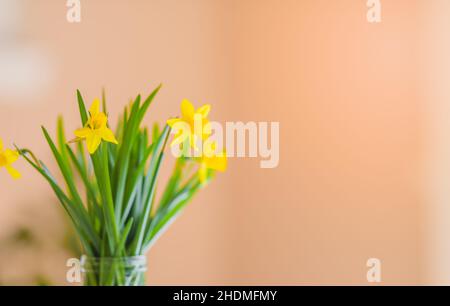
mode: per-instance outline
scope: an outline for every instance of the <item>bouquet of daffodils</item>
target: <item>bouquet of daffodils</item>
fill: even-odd
[[[146,127],[141,128],[141,122],[160,88],[159,86],[143,101],[139,95],[124,111],[114,132],[108,124],[108,114],[104,94],[102,101],[95,99],[87,112],[81,93],[77,92],[78,105],[81,121],[81,128],[74,131],[75,139],[66,141],[62,117],[58,120],[56,140],[52,138],[43,126],[43,133],[64,180],[64,186],[58,182],[45,165],[28,149],[16,147],[16,150],[5,150],[0,139],[0,167],[4,167],[15,179],[21,176],[11,165],[21,156],[47,180],[60,202],[72,221],[85,254],[82,259],[85,285],[143,285],[146,265],[145,253],[198,191],[210,181],[216,171],[225,171],[227,162],[225,152],[216,153],[214,144],[198,153],[198,144],[202,144],[210,135],[211,131],[208,117],[210,106],[206,105],[196,110],[189,101],[184,100],[181,105],[181,116],[168,120],[164,128],[160,129],[156,123],[150,132]],[[178,148],[180,153],[177,157],[173,171],[158,199],[155,196],[160,172],[171,131],[175,136],[170,146]],[[195,121],[200,121],[202,128],[200,133],[194,130]],[[192,151],[198,154],[187,154]]]

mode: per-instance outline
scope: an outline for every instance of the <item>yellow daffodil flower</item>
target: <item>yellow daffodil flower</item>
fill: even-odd
[[[214,143],[208,150],[208,152],[204,152],[202,156],[198,160],[200,164],[199,171],[199,178],[201,183],[204,183],[206,181],[209,169],[222,172],[226,171],[227,167],[227,159],[226,152],[224,151],[218,154],[214,153],[216,146]]]
[[[3,143],[2,139],[0,139],[0,168],[5,167],[8,172],[11,176],[12,178],[17,179],[21,177],[21,174],[15,169],[11,166],[14,162],[16,162],[19,157],[19,153],[17,151],[8,149],[4,150]]]
[[[211,134],[211,126],[208,117],[211,108],[210,105],[204,105],[196,110],[190,101],[184,99],[181,104],[181,118],[168,119],[167,124],[177,132],[171,145],[172,146],[181,144],[187,141],[193,149],[198,150],[197,144],[198,140],[202,142],[202,149],[199,157],[194,158],[199,164],[199,169],[198,174],[201,183],[205,183],[208,177],[208,170],[220,171],[222,172],[226,171],[227,165],[226,152],[216,153],[216,143],[212,143],[208,144],[206,141]]]
[[[80,141],[86,138],[87,147],[90,154],[94,154],[100,144],[102,140],[116,144],[119,144],[112,131],[107,127],[107,123],[108,119],[106,115],[102,112],[100,112],[100,101],[97,99],[95,99],[89,110],[90,116],[87,122],[85,127],[77,130],[74,133],[77,138],[73,141]]]
[[[190,129],[189,133],[185,133],[182,129],[179,129],[177,134],[171,144],[171,146],[179,145],[188,139],[190,144],[192,148],[197,149],[196,144],[198,140],[203,140],[207,138],[211,133],[210,128],[210,124],[207,118],[210,111],[210,105],[204,105],[196,110],[191,102],[186,99],[184,99],[181,104],[181,118],[177,118],[169,119],[166,123],[172,128],[177,129],[177,124],[182,123],[186,125]]]

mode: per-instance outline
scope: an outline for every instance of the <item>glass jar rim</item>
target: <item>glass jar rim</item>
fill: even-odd
[[[144,272],[147,270],[147,257],[143,255],[136,256],[122,257],[91,257],[86,255],[82,255],[80,260],[82,271],[86,272],[94,270],[101,265],[105,265],[109,266],[118,264],[119,265],[130,267],[139,271]]]
[[[93,257],[86,255],[82,255],[81,258],[82,263],[84,261],[141,261],[143,262],[147,260],[147,257],[144,255],[129,256],[117,257]]]

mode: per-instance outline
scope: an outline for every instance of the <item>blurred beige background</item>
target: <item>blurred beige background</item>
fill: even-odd
[[[149,283],[169,285],[221,284],[238,285],[366,284],[367,260],[373,257],[381,259],[383,284],[450,283],[450,242],[448,238],[450,211],[449,111],[450,47],[449,28],[450,4],[444,0],[382,0],[382,23],[368,24],[366,0],[102,0],[82,1],[82,23],[67,23],[65,1],[43,0],[0,0],[1,20],[0,30],[0,135],[7,142],[30,147],[44,160],[51,161],[51,155],[40,133],[41,123],[54,130],[56,116],[63,113],[69,131],[78,127],[75,91],[78,87],[89,101],[100,95],[102,86],[106,88],[111,114],[117,114],[128,100],[139,92],[145,94],[161,82],[165,85],[146,119],[147,125],[177,114],[181,99],[188,98],[198,105],[209,103],[213,104],[212,118],[221,121],[280,121],[280,166],[275,169],[260,169],[257,159],[235,159],[229,162],[229,169],[200,194],[150,252]],[[18,166],[25,177],[19,182],[12,182],[4,172],[0,173],[0,283],[36,282],[43,279],[51,283],[65,284],[65,260],[72,255],[54,242],[64,240],[64,217],[58,203],[45,182],[21,161]],[[19,230],[29,226],[37,236],[35,246],[24,251],[9,241],[11,235],[30,237]]]

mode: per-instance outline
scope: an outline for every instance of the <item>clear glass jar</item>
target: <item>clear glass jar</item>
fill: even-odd
[[[104,257],[106,258],[94,258],[83,255],[81,258],[81,271],[83,276],[84,286],[145,286],[145,273],[147,269],[147,260],[145,256],[122,257],[114,258]]]

